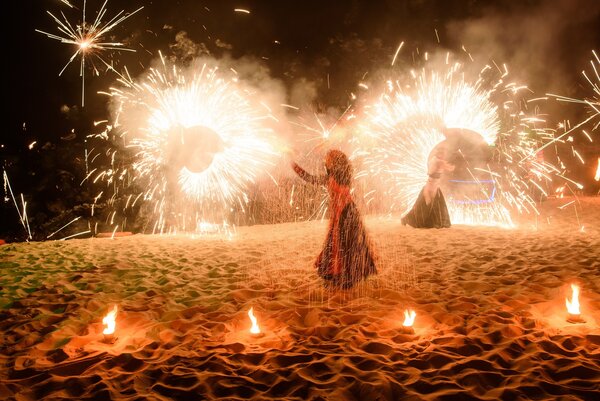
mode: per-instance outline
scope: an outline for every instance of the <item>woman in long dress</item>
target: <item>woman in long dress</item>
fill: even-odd
[[[322,176],[315,176],[308,173],[294,162],[292,165],[293,169],[302,179],[311,184],[326,186],[329,192],[330,206],[330,217],[328,231],[324,246],[315,263],[319,275],[328,283],[337,287],[348,288],[370,275],[376,273],[375,259],[370,247],[367,233],[356,206],[353,201],[350,192],[350,186],[352,178],[352,167],[346,155],[338,150],[330,150],[327,154],[325,162],[327,174]]]
[[[440,183],[443,172],[454,171],[454,166],[450,164],[446,161],[446,150],[444,146],[440,146],[434,149],[433,155],[428,162],[428,179],[424,187],[420,193],[413,207],[401,220],[403,225],[407,224],[416,228],[449,228],[451,223],[445,199],[440,188]]]

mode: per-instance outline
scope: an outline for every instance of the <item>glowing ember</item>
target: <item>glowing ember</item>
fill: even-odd
[[[113,309],[107,313],[107,315],[103,318],[102,323],[106,326],[102,333],[105,335],[110,335],[114,334],[116,325],[116,315],[118,310],[117,305],[114,305]]]
[[[575,285],[576,284],[571,284],[572,292],[572,297],[571,302],[567,297],[566,300],[566,306],[569,314],[572,315],[580,315],[579,291],[579,286]]]
[[[252,323],[252,328],[251,326],[250,332],[253,334],[258,334],[261,332],[257,322],[257,318],[254,316],[253,311],[253,307],[250,307],[252,308],[248,311],[248,315]]]
[[[403,324],[404,327],[412,327],[413,324],[416,316],[416,312],[414,310],[410,309],[409,310],[405,310],[404,313],[405,318]]]
[[[598,159],[598,163],[595,176],[595,181],[600,181],[600,156]]]

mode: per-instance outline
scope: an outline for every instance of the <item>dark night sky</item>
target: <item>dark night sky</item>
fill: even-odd
[[[384,65],[388,65],[399,43],[405,40],[408,54],[418,48],[433,51],[459,51],[463,43],[481,64],[491,59],[509,64],[513,78],[524,80],[538,95],[551,92],[580,97],[592,94],[580,75],[589,64],[592,49],[600,50],[600,2],[596,0],[482,0],[292,1],[225,1],[111,0],[108,4],[108,17],[121,10],[132,11],[141,6],[143,10],[114,30],[114,40],[125,40],[137,53],[113,53],[117,69],[127,66],[134,77],[156,58],[158,50],[181,56],[183,42],[175,37],[188,39],[199,48],[205,48],[213,57],[254,58],[270,70],[271,77],[282,82],[289,97],[299,82],[313,83],[318,91],[310,106],[343,109],[348,101],[348,96],[365,72],[374,73]],[[0,142],[0,159],[12,178],[14,191],[29,194],[31,206],[45,211],[39,220],[53,215],[52,208],[35,199],[41,194],[46,199],[61,195],[47,190],[61,186],[58,172],[65,171],[72,181],[77,179],[77,157],[82,148],[82,138],[92,130],[91,122],[108,116],[106,98],[95,93],[107,88],[115,79],[115,74],[103,73],[98,78],[87,73],[86,108],[79,108],[81,84],[77,63],[71,64],[61,77],[57,75],[71,54],[71,48],[34,31],[39,29],[54,33],[57,26],[46,12],[63,13],[76,23],[81,12],[69,8],[57,0],[26,0],[12,3],[16,10],[4,17],[16,21],[15,28],[6,33],[14,48],[6,58],[9,109]],[[556,121],[566,118],[576,120],[585,115],[584,109],[550,104],[549,110]],[[89,20],[101,4],[101,0],[88,0]],[[14,210],[3,204],[1,219],[13,219]],[[234,8],[247,8],[252,14],[235,13]],[[73,129],[77,135],[73,140],[63,140]],[[31,151],[26,147],[35,139],[39,144]],[[332,88],[327,89],[326,78],[329,73]],[[434,28],[438,31],[441,43],[437,44]],[[82,1],[70,0],[77,7]],[[598,153],[598,147],[587,151]],[[70,112],[61,112],[66,105]]]

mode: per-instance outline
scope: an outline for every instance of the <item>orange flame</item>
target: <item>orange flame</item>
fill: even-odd
[[[579,286],[575,285],[576,284],[571,284],[572,292],[572,298],[571,302],[567,297],[566,300],[566,306],[569,314],[575,315],[579,315],[580,313],[579,294]]]
[[[416,316],[416,312],[414,310],[410,309],[409,310],[405,310],[404,313],[405,318],[403,324],[403,326],[407,327],[411,327],[413,324]]]
[[[248,315],[252,323],[252,328],[251,326],[250,332],[254,334],[258,334],[260,333],[260,329],[257,322],[257,318],[254,316],[253,311],[253,307],[250,307],[252,308],[248,311]]]
[[[103,334],[108,335],[110,335],[114,333],[116,325],[116,315],[118,310],[117,305],[114,305],[113,309],[107,313],[107,315],[103,318],[102,323],[107,327],[103,330]]]
[[[598,163],[596,172],[595,177],[595,181],[600,181],[600,156],[598,159]]]

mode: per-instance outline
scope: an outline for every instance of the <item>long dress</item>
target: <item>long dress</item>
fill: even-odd
[[[407,224],[416,228],[447,228],[451,227],[451,223],[449,214],[445,199],[439,186],[442,174],[447,164],[439,159],[432,161],[429,166],[430,171],[428,181],[420,193],[412,209],[403,217],[401,221],[403,225]]]
[[[326,239],[323,248],[315,262],[315,266],[320,277],[333,286],[344,288],[349,288],[368,276],[376,273],[375,259],[370,248],[368,236],[355,204],[352,200],[348,186],[338,184],[331,175],[315,176],[308,173],[296,164],[294,164],[294,170],[302,179],[312,184],[327,186],[330,198],[330,205],[331,215]]]

